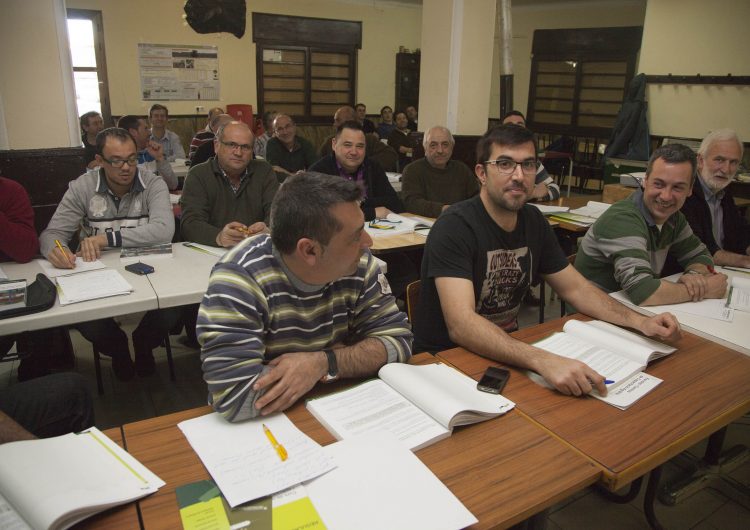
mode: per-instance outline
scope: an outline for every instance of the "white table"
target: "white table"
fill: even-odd
[[[104,318],[134,313],[158,308],[157,298],[147,276],[140,276],[124,270],[119,258],[119,250],[103,252],[101,259],[108,267],[118,270],[134,289],[131,294],[111,297],[61,306],[58,299],[53,307],[46,311],[0,320],[0,336],[35,330],[72,324]],[[3,263],[2,268],[10,279],[26,279],[29,284],[35,280],[37,274],[43,272],[36,260],[25,264]]]
[[[165,308],[200,303],[207,288],[210,273],[214,264],[218,261],[219,257],[196,249],[187,247],[180,243],[173,243],[173,258],[158,259],[146,262],[155,268],[155,272],[148,276],[158,301],[159,308]]]
[[[750,313],[734,310],[734,318],[732,323],[691,314],[679,311],[679,303],[670,312],[675,315],[683,329],[746,355],[750,356]],[[616,295],[619,300],[640,313],[652,316],[655,312],[650,307],[637,306],[627,301],[627,296],[623,291],[619,291]],[[730,277],[735,276],[747,276],[742,273],[717,267],[717,271],[721,272]],[[682,274],[677,274],[664,279],[675,281]]]
[[[178,161],[170,162],[171,167],[176,177],[185,177],[190,167],[186,165],[185,160]]]

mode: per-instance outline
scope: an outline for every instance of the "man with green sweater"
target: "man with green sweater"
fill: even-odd
[[[245,123],[233,121],[218,129],[214,143],[216,156],[191,168],[186,178],[180,202],[182,208],[181,233],[184,240],[213,246],[232,247],[248,236],[267,230],[266,224],[269,218],[271,203],[278,189],[278,182],[271,166],[263,160],[252,160],[253,148],[253,134]]]
[[[576,257],[575,267],[582,275],[602,289],[608,292],[624,289],[632,302],[639,305],[659,305],[701,300],[705,298],[722,298],[726,290],[727,280],[725,275],[714,273],[712,258],[705,245],[695,236],[680,209],[692,191],[693,176],[696,169],[696,155],[687,147],[680,144],[668,144],[654,151],[649,161],[642,190],[610,207],[594,224],[583,239]],[[659,278],[668,254],[674,255],[685,272],[675,283]]]
[[[415,161],[405,167],[402,179],[402,196],[406,211],[429,217],[437,217],[452,204],[465,200],[477,194],[478,188],[477,178],[462,161],[450,160],[455,142],[450,131],[443,126],[434,126],[425,133],[423,143],[426,157]]]

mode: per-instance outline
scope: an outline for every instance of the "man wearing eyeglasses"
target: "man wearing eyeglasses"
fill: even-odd
[[[439,351],[459,346],[495,360],[535,371],[562,393],[583,396],[594,388],[606,395],[605,378],[579,361],[561,357],[511,338],[508,333],[517,329],[517,315],[524,295],[533,281],[540,275],[566,300],[588,315],[619,325],[637,329],[648,335],[668,339],[679,338],[679,326],[673,316],[665,314],[647,318],[625,307],[596,288],[568,264],[548,223],[537,209],[525,204],[531,196],[538,166],[535,143],[532,132],[517,126],[505,125],[490,130],[478,141],[475,171],[481,186],[479,195],[454,205],[440,216],[431,230],[424,252],[420,298],[413,326],[415,337],[414,351]]]
[[[216,156],[201,164],[191,167],[186,178],[180,201],[182,207],[181,234],[184,240],[209,245],[231,248],[247,237],[267,230],[271,204],[279,185],[271,166],[263,160],[253,160],[253,134],[244,122],[232,121],[220,127],[214,140]]]
[[[121,128],[109,128],[100,132],[96,138],[98,171],[85,173],[70,184],[47,227],[40,236],[41,253],[57,268],[68,269],[75,268],[76,255],[69,248],[71,240],[78,231],[79,243],[77,253],[85,261],[92,261],[99,258],[103,249],[108,248],[151,246],[171,242],[174,230],[174,219],[167,187],[163,180],[149,171],[139,168],[136,144],[129,132]],[[115,375],[122,380],[132,379],[134,372],[126,335],[112,318],[78,324],[75,326],[87,340],[91,341],[99,352],[112,357]],[[152,349],[159,345],[177,317],[176,311],[164,310],[147,312],[133,334],[136,363],[135,370],[141,376],[153,374],[155,367]],[[61,242],[62,250],[55,242]]]

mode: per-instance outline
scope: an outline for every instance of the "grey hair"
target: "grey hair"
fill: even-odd
[[[438,130],[443,130],[448,134],[451,145],[455,145],[455,141],[451,132],[447,127],[441,126],[434,126],[429,129],[425,132],[423,139],[423,144],[424,148],[427,148],[430,139],[433,133]]]
[[[710,148],[715,142],[724,141],[736,141],[740,149],[740,160],[742,159],[744,151],[744,146],[737,133],[732,129],[725,128],[712,131],[703,139],[697,153],[705,158]]]

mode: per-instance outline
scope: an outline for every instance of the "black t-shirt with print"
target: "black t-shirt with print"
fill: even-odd
[[[495,223],[485,209],[480,197],[478,196],[454,205],[441,215],[430,231],[422,261],[420,298],[413,324],[414,334],[414,352],[430,351],[435,352],[455,347],[448,334],[435,284],[435,277],[465,278],[473,282],[476,312],[508,332],[517,328],[517,316],[521,302],[527,290],[539,274],[550,274],[561,271],[568,263],[549,224],[537,208],[526,204],[518,213],[518,222],[513,232],[506,232]]]

